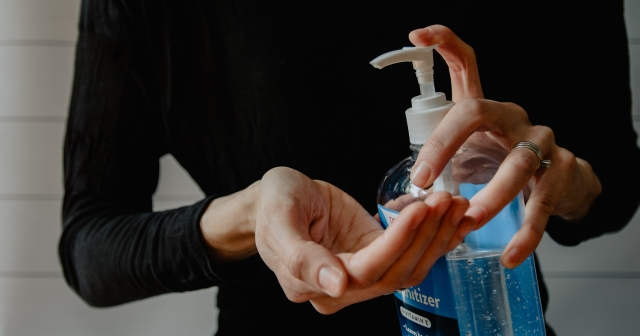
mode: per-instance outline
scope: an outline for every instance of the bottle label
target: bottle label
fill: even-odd
[[[395,297],[402,335],[413,336],[459,336],[459,332],[452,287],[445,257],[441,257],[434,265],[425,279],[420,285],[397,291],[394,295]],[[378,211],[381,223],[386,228],[392,225],[399,212],[378,205]]]

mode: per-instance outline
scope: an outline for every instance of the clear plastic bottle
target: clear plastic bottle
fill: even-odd
[[[456,336],[460,335],[456,318],[455,302],[445,258],[442,257],[434,264],[427,277],[420,285],[395,292],[394,294],[402,335],[429,335]],[[379,187],[378,194],[378,210],[383,226],[388,227],[404,207],[416,201],[422,201],[434,192],[434,188],[422,189],[410,183],[410,171],[420,150],[421,145],[411,145],[412,155],[394,166],[384,177]]]
[[[476,336],[545,335],[543,318],[533,256],[513,270],[505,269],[500,262],[500,257],[507,244],[522,224],[524,213],[524,200],[522,193],[482,228],[469,234],[463,244],[436,262],[423,282],[417,286],[398,291],[394,294],[402,335]],[[500,164],[509,152],[484,133],[476,133],[469,138],[443,170],[432,186],[423,189],[411,184],[410,173],[422,146],[454,104],[447,101],[442,93],[436,93],[433,83],[433,64],[432,51],[436,46],[424,48],[405,48],[382,55],[371,62],[377,68],[401,62],[412,61],[420,87],[420,95],[412,99],[412,107],[406,111],[412,154],[389,170],[380,183],[377,197],[379,214],[383,227],[388,227],[404,207],[416,201],[422,201],[436,191],[445,191],[470,199],[490,181],[497,171]]]
[[[410,182],[411,169],[422,146],[454,103],[447,101],[444,94],[435,92],[433,81],[433,58],[432,51],[435,46],[425,48],[407,48],[383,54],[371,62],[377,68],[401,62],[412,62],[420,85],[420,95],[412,99],[412,107],[405,112],[409,131],[412,155],[394,166],[384,177],[379,187],[378,196],[378,207],[381,223],[386,227],[390,225],[402,209],[413,202],[421,201],[437,190],[446,190],[455,194],[451,176],[451,164],[447,166],[432,187],[423,190]],[[419,285],[394,293],[402,335],[411,336],[425,335],[458,336],[459,332],[456,317],[455,302],[447,268],[446,258],[442,257],[436,262],[423,282]]]
[[[521,192],[512,202],[482,228],[469,234],[464,242],[446,256],[455,298],[459,327],[463,336],[534,336],[546,335],[533,254],[529,256],[522,264],[513,269],[508,269],[503,266],[500,260],[505,247],[513,236],[522,225],[524,213],[524,198]],[[459,185],[461,195],[470,198],[487,184],[463,183]]]

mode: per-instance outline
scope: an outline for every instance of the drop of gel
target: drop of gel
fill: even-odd
[[[497,294],[497,290],[494,289],[492,292],[493,294]]]
[[[472,336],[472,335],[471,331],[467,331],[466,334],[466,336]]]
[[[467,261],[467,265],[471,265],[475,263],[474,262],[472,259],[468,259]]]
[[[483,272],[483,269],[481,268],[477,268],[476,271],[479,275],[480,274]]]

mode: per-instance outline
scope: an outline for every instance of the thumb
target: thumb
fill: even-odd
[[[284,264],[288,272],[295,278],[300,280],[306,284],[333,297],[338,297],[342,295],[347,287],[348,279],[346,272],[342,264],[338,258],[326,248],[309,240],[299,239],[292,243],[288,249]]]
[[[317,184],[299,172],[286,168],[277,168],[269,171],[263,178],[261,188],[261,201],[259,207],[258,225],[256,225],[256,244],[259,252],[267,264],[275,273],[288,296],[292,295],[297,298],[307,292],[325,293],[335,297],[342,295],[348,282],[347,274],[338,258],[326,248],[318,243],[327,233],[330,210],[325,201],[324,190],[319,188]]]

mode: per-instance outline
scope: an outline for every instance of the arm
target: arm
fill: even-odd
[[[116,2],[86,1],[83,6],[77,50],[75,77],[64,148],[64,175],[65,192],[63,210],[63,231],[59,245],[59,253],[66,280],[83,299],[93,306],[110,306],[169,292],[193,290],[213,286],[221,281],[212,270],[206,255],[199,228],[200,217],[212,198],[208,198],[192,206],[156,213],[151,212],[151,198],[158,180],[158,158],[165,153],[162,125],[156,107],[152,105],[151,92],[141,82],[144,61],[128,25],[129,17],[120,17],[124,11]]]

